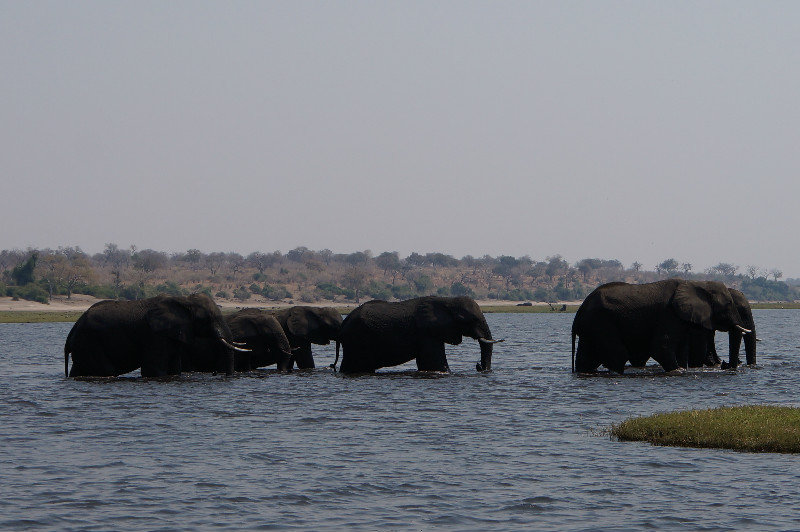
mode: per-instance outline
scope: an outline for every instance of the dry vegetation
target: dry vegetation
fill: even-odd
[[[255,252],[246,256],[236,253],[204,253],[195,249],[170,255],[150,249],[121,249],[115,244],[107,244],[103,253],[88,255],[78,248],[0,250],[0,293],[19,298],[46,301],[54,295],[80,293],[102,298],[138,299],[160,293],[180,294],[203,291],[218,299],[252,303],[289,302],[321,302],[348,305],[371,299],[405,299],[421,295],[467,295],[477,299],[549,302],[580,301],[596,286],[609,281],[647,282],[678,275],[687,278],[717,279],[742,290],[752,300],[797,300],[796,288],[779,280],[780,271],[772,270],[772,280],[750,266],[747,275],[737,274],[737,267],[724,262],[700,274],[693,273],[691,264],[668,259],[657,265],[654,271],[646,271],[638,261],[627,268],[616,259],[583,259],[572,265],[557,254],[537,261],[528,257],[492,256],[456,258],[442,253],[412,254],[402,259],[396,252],[335,254],[329,250],[314,251],[301,246],[288,252]]]

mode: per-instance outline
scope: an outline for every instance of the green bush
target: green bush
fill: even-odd
[[[186,295],[186,291],[182,289],[179,285],[171,281],[168,281],[155,287],[155,294],[163,294],[173,296],[181,296]]]
[[[245,301],[251,298],[251,292],[245,286],[240,286],[233,291],[234,298],[240,301]]]
[[[391,286],[384,283],[380,283],[373,280],[364,288],[363,293],[370,297],[374,299],[388,300],[392,297]]]
[[[460,282],[454,282],[451,286],[449,291],[451,296],[467,296],[473,298],[475,298],[476,295],[473,289],[467,286]]]
[[[287,298],[292,298],[293,296],[284,286],[280,285],[273,286],[271,285],[265,285],[261,292],[263,296],[269,299],[274,300],[281,300]]]
[[[202,284],[198,284],[192,289],[192,293],[200,293],[208,295],[209,297],[213,297],[213,292],[211,288],[203,285]]]
[[[18,300],[20,299],[47,304],[49,303],[49,295],[46,289],[34,283],[30,283],[24,286],[7,287],[7,295]]]
[[[337,295],[342,295],[342,289],[338,286],[332,283],[328,282],[321,282],[316,284],[316,294],[322,299],[333,301]]]
[[[152,288],[139,284],[132,284],[134,285],[123,286],[120,292],[120,298],[128,300],[140,300],[155,295]]]
[[[84,286],[79,286],[74,289],[74,293],[85,294],[100,299],[113,299],[117,298],[116,289],[113,285],[82,285]]]
[[[220,298],[226,299],[230,299],[230,294],[222,289],[215,294],[215,297]]]
[[[403,285],[396,285],[391,287],[391,292],[394,297],[399,300],[404,300],[412,298],[416,295],[413,289],[409,285],[405,284]]]

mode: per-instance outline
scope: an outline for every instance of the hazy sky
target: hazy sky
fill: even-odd
[[[784,270],[785,277],[800,277],[800,246],[795,235],[800,223],[800,2],[442,2],[392,2],[17,2],[0,2],[0,206],[0,248],[76,245],[96,253],[108,242],[167,251],[287,251],[298,246],[344,253],[361,250],[484,255],[530,255],[534,260],[561,253],[570,263],[586,257],[617,258],[627,266],[637,259],[649,269],[667,257],[694,264],[696,272],[722,261]]]

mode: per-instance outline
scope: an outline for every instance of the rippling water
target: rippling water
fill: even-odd
[[[800,387],[800,311],[754,310],[760,338],[759,368],[738,371],[704,370],[667,378],[654,368],[636,376],[576,377],[570,373],[570,314],[487,315],[494,337],[508,340],[496,346],[492,374],[475,373],[480,348],[471,341],[447,348],[452,375],[418,375],[410,364],[371,376],[343,377],[326,368],[284,375],[267,370],[229,377],[192,374],[168,382],[128,378],[106,381],[73,381],[63,377],[63,343],[72,324],[0,324],[0,527],[74,530],[227,528],[234,529],[523,529],[556,530],[665,528],[695,530],[800,529],[800,467],[797,456],[663,447],[611,441],[606,429],[631,416],[678,409],[754,403],[797,404]],[[333,360],[333,346],[314,347],[319,367]],[[718,334],[719,353],[727,353],[727,337]]]

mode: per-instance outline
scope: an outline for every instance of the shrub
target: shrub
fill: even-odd
[[[117,296],[116,288],[112,285],[83,285],[75,288],[73,292],[92,296],[99,299],[115,299]]]
[[[230,294],[222,289],[215,294],[215,297],[225,299],[230,299]]]
[[[409,285],[405,284],[403,285],[396,285],[391,287],[391,292],[394,297],[399,300],[403,300],[413,298],[415,294],[412,288]]]
[[[135,284],[122,287],[120,293],[120,297],[127,300],[138,300],[146,298],[152,296],[152,289],[147,289],[144,285],[140,284]]]
[[[452,296],[466,296],[470,297],[475,298],[475,293],[473,289],[467,286],[460,282],[454,282],[451,286],[449,291]]]
[[[374,299],[388,300],[392,297],[391,286],[372,280],[364,289],[364,294]]]
[[[186,292],[179,286],[175,283],[171,281],[168,281],[164,283],[156,286],[154,290],[156,294],[163,294],[173,296],[183,296]]]
[[[233,294],[234,298],[240,301],[244,301],[248,300],[251,296],[251,292],[244,286],[239,286],[241,287],[234,289]]]
[[[192,289],[192,293],[202,293],[208,295],[209,297],[213,297],[212,289],[209,287],[203,286],[202,284],[198,284]]]
[[[49,303],[49,294],[44,288],[34,283],[30,283],[24,286],[14,287],[9,287],[7,290],[8,295],[16,300],[22,299],[47,304]]]
[[[284,286],[280,285],[273,286],[269,285],[265,285],[261,292],[263,296],[269,299],[274,300],[281,300],[287,298],[292,298],[292,295]]]

